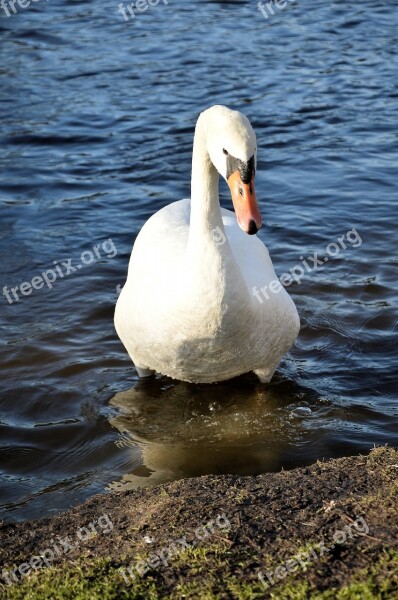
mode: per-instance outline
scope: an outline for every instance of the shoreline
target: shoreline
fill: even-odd
[[[211,475],[176,481],[151,488],[97,495],[64,513],[36,521],[0,524],[0,596],[8,599],[71,598],[158,598],[249,599],[253,598],[303,599],[398,598],[398,450],[379,446],[366,455],[319,461],[311,466],[255,476]]]

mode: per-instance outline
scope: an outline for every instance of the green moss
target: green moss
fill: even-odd
[[[237,600],[253,600],[266,597],[264,588],[254,572],[248,569],[239,576],[232,572],[228,554],[222,546],[214,544],[208,547],[198,547],[187,550],[176,558],[167,571],[167,585],[164,571],[160,570],[147,573],[144,577],[125,582],[118,570],[120,565],[109,559],[98,559],[82,566],[81,561],[75,566],[66,565],[39,570],[24,578],[21,583],[10,586],[1,586],[0,595],[8,600],[87,600],[162,600],[168,598],[175,600],[194,598],[202,600],[223,600],[228,590],[228,596]],[[306,572],[298,572],[267,590],[269,597],[278,600],[389,600],[398,597],[398,553],[391,549],[381,553],[376,563],[364,569],[353,571],[351,583],[342,587],[324,590],[318,588],[306,578]]]
[[[20,584],[9,586],[3,586],[2,592],[8,600],[64,600],[73,598],[75,600],[95,600],[138,599],[147,598],[151,600],[156,600],[161,597],[153,580],[147,579],[138,579],[129,586],[125,583],[122,577],[110,560],[97,560],[84,567],[80,565],[72,567],[66,565],[62,567],[53,567],[36,571],[22,580]]]
[[[270,598],[277,600],[385,600],[398,599],[398,553],[392,549],[383,551],[376,563],[367,568],[354,571],[351,583],[339,588],[331,588],[320,591],[306,580],[295,580],[294,576],[280,584],[267,589]],[[250,600],[264,596],[264,588],[256,582],[251,584],[242,584],[236,581],[228,584],[235,600]]]

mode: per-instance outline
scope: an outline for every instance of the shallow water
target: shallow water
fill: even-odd
[[[251,2],[163,2],[126,23],[114,3],[41,1],[8,17],[0,11],[0,78],[2,175],[0,179],[1,285],[10,289],[58,265],[57,280],[25,295],[0,296],[1,315],[0,490],[1,519],[8,520],[35,518],[63,510],[102,490],[140,486],[203,473],[256,473],[310,463],[318,459],[364,452],[375,444],[397,443],[396,301],[397,297],[397,65],[398,5],[374,0],[335,2],[310,0],[292,3],[266,20]],[[190,159],[194,122],[202,109],[219,102],[246,112],[258,136],[259,159],[256,186],[264,221],[260,237],[267,244],[279,276],[316,252],[325,259],[327,246],[354,227],[362,242],[340,248],[339,254],[289,287],[302,321],[301,337],[279,368],[271,386],[266,389],[250,375],[216,386],[195,386],[160,378],[140,384],[111,322],[119,284],[123,284],[132,243],[145,220],[163,205],[189,195]],[[221,186],[222,205],[232,207],[225,184]]]

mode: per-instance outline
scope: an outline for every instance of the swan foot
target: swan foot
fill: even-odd
[[[142,368],[135,365],[135,368],[139,377],[142,378],[148,377],[156,373],[154,372],[156,371],[146,368]]]
[[[270,382],[275,371],[276,366],[275,368],[269,369],[270,368],[258,369],[254,370],[255,375],[256,374],[259,379],[261,383],[268,383]]]

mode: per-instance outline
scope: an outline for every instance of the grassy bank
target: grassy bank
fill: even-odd
[[[250,599],[255,598],[341,600],[398,599],[398,452],[390,448],[377,448],[368,455],[321,462],[310,467],[252,477],[228,476],[209,476],[175,482],[150,489],[98,496],[64,514],[37,522],[1,525],[1,595],[6,599],[73,598],[85,599],[152,598]]]

